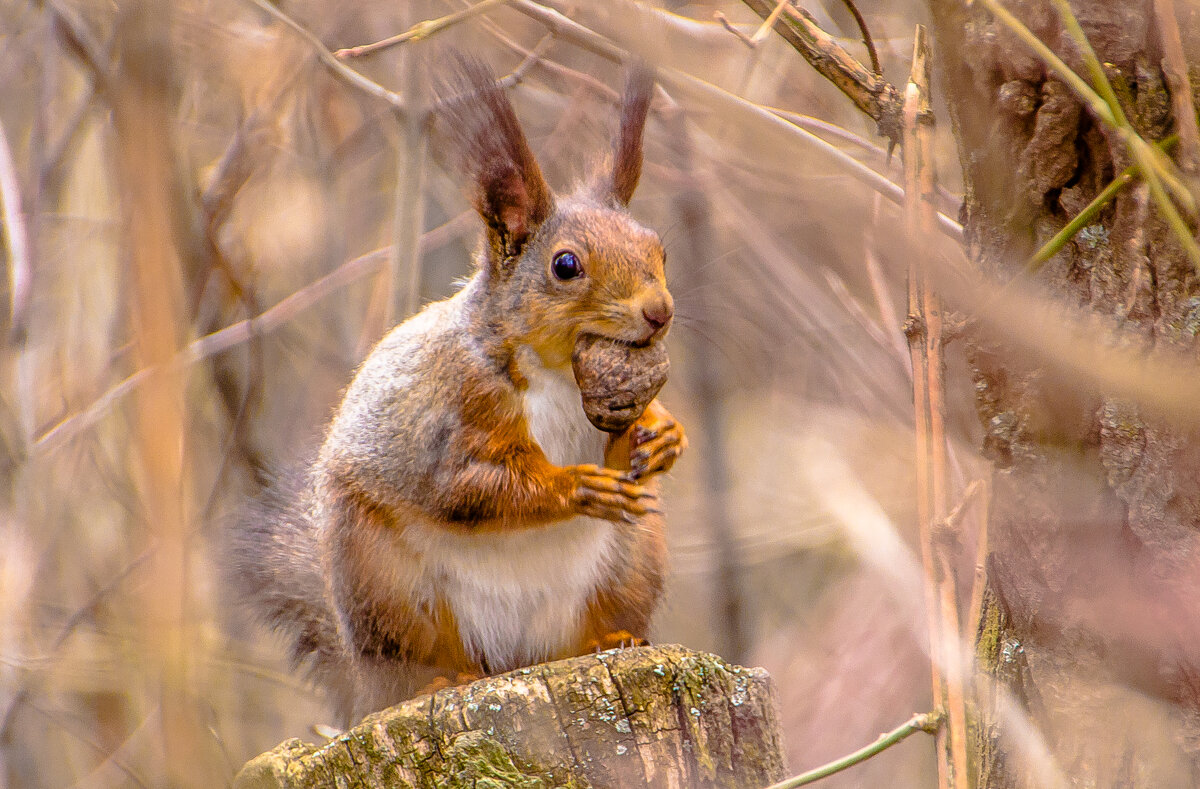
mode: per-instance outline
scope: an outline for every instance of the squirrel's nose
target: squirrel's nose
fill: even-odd
[[[643,306],[642,311],[644,318],[654,331],[657,331],[664,327],[673,317],[673,305],[669,299],[656,299]]]

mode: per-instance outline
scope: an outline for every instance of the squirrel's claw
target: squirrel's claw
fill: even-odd
[[[667,420],[652,427],[639,426],[634,435],[635,447],[630,457],[632,476],[636,479],[641,479],[651,475],[668,471],[687,445],[686,437],[681,426],[675,420]]]
[[[570,468],[576,479],[571,501],[578,513],[617,522],[635,523],[640,516],[657,511],[657,493],[629,479],[626,472],[590,465],[583,465]]]

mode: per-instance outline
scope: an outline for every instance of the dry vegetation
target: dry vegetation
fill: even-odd
[[[253,0],[187,0],[173,4],[0,0],[0,129],[12,166],[0,155],[8,293],[0,395],[0,780],[9,787],[225,785],[246,758],[325,720],[320,699],[286,669],[281,649],[225,597],[215,549],[223,525],[270,469],[298,462],[314,451],[333,403],[373,340],[416,305],[448,295],[468,270],[479,227],[419,113],[431,101],[424,78],[450,46],[481,54],[502,76],[551,183],[564,189],[606,148],[622,67],[577,29],[554,29],[506,2],[381,52],[343,62],[363,76],[350,77],[319,51],[372,42],[469,6],[464,0],[282,4],[309,37]],[[664,75],[648,128],[646,172],[631,210],[664,236],[678,316],[671,338],[672,376],[662,396],[689,429],[692,446],[665,489],[674,569],[657,636],[770,670],[779,690],[791,764],[801,770],[854,749],[932,705],[914,471],[913,380],[905,335],[907,253],[902,209],[867,185],[850,160],[903,184],[903,168],[871,123],[776,34],[748,44],[713,18],[716,11],[747,37],[760,20],[740,2],[665,3],[672,16],[626,2],[547,3],[625,50],[649,55]],[[959,245],[945,236],[926,245],[947,288],[1039,363],[1058,364],[1063,382],[1088,377],[1168,413],[1191,399],[1183,419],[1195,424],[1195,381],[1176,370],[1156,401],[1143,373],[1049,317],[1035,290],[998,304],[949,273],[968,266]],[[962,342],[946,346],[947,502],[990,473]],[[892,84],[904,85],[923,3],[860,2]],[[937,773],[934,749],[914,738],[827,784],[933,786]],[[944,229],[958,216],[959,164],[943,107],[932,148]],[[980,507],[964,510],[954,560],[966,628]],[[1112,702],[1151,729],[1176,713],[1151,694],[1123,687]],[[803,5],[865,63],[853,20],[839,1]],[[1163,748],[1164,774],[1190,775],[1180,743],[1146,734],[1146,748]],[[1025,754],[1042,753],[1033,729]]]

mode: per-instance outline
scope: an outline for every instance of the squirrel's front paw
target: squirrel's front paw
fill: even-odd
[[[687,440],[681,425],[667,414],[665,419],[651,421],[647,423],[640,422],[632,429],[633,449],[630,459],[632,475],[635,479],[642,479],[651,475],[668,471],[687,446]]]
[[[581,514],[613,521],[632,523],[641,515],[660,511],[657,507],[657,494],[632,480],[627,472],[587,464],[568,467],[575,480],[571,501],[575,511]]]

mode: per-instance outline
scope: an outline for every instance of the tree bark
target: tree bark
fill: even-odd
[[[540,665],[424,696],[368,717],[354,729],[320,747],[293,739],[247,763],[235,781],[235,789],[298,788],[351,785],[365,787],[587,786],[594,787],[762,787],[782,778],[784,767],[775,695],[769,676],[762,670],[729,665],[717,657],[673,646],[612,651]]]
[[[988,565],[989,583],[977,641],[977,657],[985,674],[972,732],[979,787],[1040,786],[1069,781],[1090,786],[1195,786],[1200,714],[1200,619],[1195,602],[1200,591],[1200,446],[1194,431],[1177,422],[1148,415],[1153,381],[1139,402],[1125,401],[1021,354],[986,328],[971,334],[966,345],[987,452],[995,465]],[[935,53],[959,149],[965,183],[964,228],[968,257],[980,271],[1002,282],[1022,277],[1067,313],[1100,325],[1097,341],[1145,351],[1171,349],[1196,358],[1200,313],[1197,276],[1141,184],[1136,181],[1036,274],[1024,274],[1026,260],[1131,162],[1124,146],[1020,41],[976,2],[929,0],[936,36]],[[1107,0],[1073,0],[1072,7],[1105,68],[1132,123],[1145,140],[1160,140],[1174,129],[1151,2],[1114,3]],[[1080,74],[1086,73],[1050,2],[1015,0],[1004,5]]]

